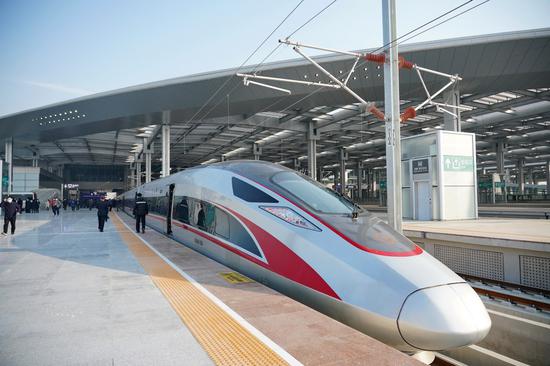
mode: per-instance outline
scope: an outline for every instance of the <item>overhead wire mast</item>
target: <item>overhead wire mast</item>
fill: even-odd
[[[293,93],[288,89],[258,81],[257,80],[276,82],[292,83],[310,86],[317,86],[344,90],[354,98],[359,101],[361,110],[372,114],[380,120],[385,121],[385,115],[381,110],[377,108],[375,103],[366,101],[349,87],[348,83],[358,64],[361,59],[370,62],[381,64],[386,63],[386,55],[383,53],[359,53],[355,52],[338,50],[295,42],[288,39],[280,39],[279,43],[293,46],[293,50],[305,59],[329,78],[329,82],[299,80],[261,75],[254,73],[250,74],[238,73],[236,75],[243,78],[244,86],[255,85],[279,91],[288,94]],[[437,111],[449,114],[453,116],[457,116],[457,110],[464,110],[469,109],[463,107],[441,102],[436,102],[434,99],[446,90],[462,79],[457,75],[453,75],[421,67],[399,56],[399,68],[411,70],[415,70],[420,80],[426,94],[426,99],[415,107],[409,107],[404,110],[400,117],[401,123],[416,116],[418,110],[428,105],[435,107]],[[345,79],[340,79],[332,74],[309,56],[303,52],[303,48],[313,49],[335,53],[354,57],[354,63],[347,73]],[[424,80],[423,73],[427,73],[445,78],[449,81],[442,87],[434,93],[430,92]]]

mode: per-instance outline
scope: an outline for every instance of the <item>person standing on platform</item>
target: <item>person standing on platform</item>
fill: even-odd
[[[98,228],[100,232],[104,232],[104,225],[107,220],[108,220],[108,216],[109,208],[104,196],[102,196],[100,200],[96,205],[97,209],[98,221]]]
[[[16,228],[16,221],[17,213],[20,212],[20,208],[17,203],[13,201],[13,198],[8,196],[6,200],[0,204],[0,207],[3,208],[4,214],[4,224],[3,228],[2,235],[7,235],[8,227],[11,223],[11,234],[14,235]]]
[[[60,208],[61,204],[59,200],[57,198],[53,198],[51,201],[51,204],[52,212],[54,215],[55,216],[59,216]]]
[[[148,213],[149,208],[147,202],[143,198],[141,193],[136,194],[136,199],[133,211],[136,221],[136,232],[139,233],[140,231],[140,222],[141,224],[141,232],[145,234],[145,228],[146,220],[145,218]]]
[[[17,203],[19,207],[20,213],[21,215],[23,212],[23,201],[20,197],[17,199]]]
[[[29,196],[25,201],[25,213],[31,213],[32,207],[32,200]]]
[[[62,201],[63,210],[66,211],[68,204],[68,202],[66,198]]]

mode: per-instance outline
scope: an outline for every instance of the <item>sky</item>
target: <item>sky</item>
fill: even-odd
[[[238,67],[291,11],[301,1],[297,0],[209,0],[198,1],[182,0],[0,0],[0,116],[96,93],[154,81],[229,68]],[[382,45],[382,21],[381,0],[339,0],[293,36],[293,40],[335,49],[354,50],[375,47]],[[491,0],[473,10],[408,41],[408,43],[511,31],[550,27],[550,0]],[[403,34],[461,4],[466,0],[397,0],[398,35]],[[333,0],[305,0],[247,64],[258,63],[277,46],[277,39],[286,37]],[[298,57],[289,47],[280,47],[266,62]],[[474,0],[459,11],[480,4],[484,0]]]

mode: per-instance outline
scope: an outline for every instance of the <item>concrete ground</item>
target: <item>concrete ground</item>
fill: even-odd
[[[105,233],[98,232],[95,212],[86,211],[66,212],[55,218],[49,212],[19,215],[16,236],[0,237],[0,365],[212,365],[210,359],[130,252],[110,222],[106,224]]]

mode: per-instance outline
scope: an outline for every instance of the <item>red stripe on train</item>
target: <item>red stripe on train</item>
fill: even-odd
[[[384,251],[370,248],[364,245],[358,243],[351,239],[328,223],[316,215],[311,212],[292,200],[275,191],[264,185],[249,178],[242,176],[238,173],[234,173],[255,183],[267,190],[277,195],[298,208],[305,212],[309,215],[328,228],[343,239],[352,245],[361,250],[374,254],[385,256],[396,256],[400,257],[411,256],[417,255],[422,253],[423,251],[419,246],[415,244],[415,248],[412,251],[402,252]]]
[[[336,293],[309,264],[299,257],[286,246],[272,235],[241,215],[230,209],[224,207],[225,210],[229,211],[243,222],[253,234],[257,241],[260,245],[268,263],[266,263],[225,243],[212,235],[180,222],[176,220],[172,221],[173,225],[189,231],[210,241],[256,264],[272,271],[284,277],[332,297],[340,300],[340,298]],[[152,218],[165,221],[167,219],[154,215],[150,215]]]
[[[227,210],[240,219],[250,230],[260,245],[269,264],[269,268],[276,273],[308,287],[323,293],[337,299],[341,299],[335,292],[317,272],[306,262],[275,237],[248,219],[231,209],[224,207]]]

